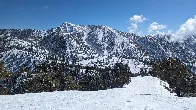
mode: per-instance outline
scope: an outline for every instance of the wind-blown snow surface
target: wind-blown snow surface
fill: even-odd
[[[108,90],[94,91],[65,91],[59,92],[59,91],[48,93],[25,94],[10,96],[0,96],[0,109],[3,110],[60,110],[196,110],[196,98],[182,98],[176,97],[174,93],[171,93],[165,89],[160,85],[161,81],[157,78],[152,77],[148,76],[149,77],[136,77],[132,78],[132,82],[128,85],[123,88],[117,88]]]

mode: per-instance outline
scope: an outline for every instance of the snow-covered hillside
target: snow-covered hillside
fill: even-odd
[[[131,65],[131,71],[138,73],[140,69],[139,67],[146,64],[150,67],[149,64],[155,60],[162,59],[168,57],[176,57],[178,58],[192,69],[193,72],[196,72],[196,51],[195,47],[196,43],[196,36],[189,36],[182,42],[173,42],[169,40],[173,37],[169,35],[143,36],[138,36],[134,34],[119,31],[111,28],[107,26],[83,25],[77,25],[65,22],[61,25],[55,28],[44,30],[22,29],[0,29],[0,61],[2,60],[9,69],[14,72],[20,70],[21,67],[26,67],[33,68],[38,63],[50,60],[58,60],[67,59],[65,60],[71,62],[75,61],[79,63],[87,64],[106,65],[117,63],[114,61],[122,61],[122,58],[129,60],[128,64]],[[100,61],[99,59],[103,59],[104,57],[104,61]]]
[[[94,91],[58,91],[49,93],[23,94],[11,96],[0,96],[0,110],[196,110],[196,98],[192,98],[178,97],[173,93],[171,93],[165,89],[159,84],[164,84],[157,78],[148,76],[146,77],[136,77],[132,78],[132,82],[128,85],[124,86],[124,88],[118,88],[106,90]]]

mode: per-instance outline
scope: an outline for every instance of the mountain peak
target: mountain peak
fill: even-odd
[[[69,22],[65,22],[60,26],[76,26],[76,25]]]
[[[56,28],[60,31],[66,33],[76,32],[77,30],[77,25],[67,22],[65,22],[58,27]]]

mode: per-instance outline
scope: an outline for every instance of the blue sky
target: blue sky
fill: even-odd
[[[87,24],[100,25],[105,25],[121,31],[129,32],[130,28],[128,29],[134,22],[129,19],[136,15],[147,19],[142,22],[135,23],[138,27],[136,32],[148,33],[150,24],[154,23],[155,25],[159,26],[161,25],[166,27],[162,29],[159,28],[152,31],[169,31],[167,30],[177,31],[181,25],[185,23],[188,19],[193,18],[196,13],[196,5],[195,7],[196,1],[194,0],[0,0],[0,14],[1,12],[0,21],[0,28],[20,28],[49,29],[53,27],[57,27],[64,22],[70,22],[74,24],[89,25]]]

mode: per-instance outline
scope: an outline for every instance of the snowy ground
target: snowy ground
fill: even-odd
[[[164,87],[160,86],[160,80],[149,76],[150,77],[138,77],[132,78],[132,82],[124,88],[119,88],[107,90],[97,91],[69,91],[45,93],[28,94],[9,96],[0,96],[0,109],[3,110],[196,110],[196,98],[178,98],[173,94],[167,91]]]
[[[93,59],[83,60],[76,63],[83,66],[94,66],[94,64],[100,68],[101,68],[105,67],[103,66],[108,67],[109,65],[112,66],[116,63],[119,63],[128,64],[129,68],[130,66],[130,71],[133,73],[138,73],[140,72],[140,68],[148,68],[147,70],[152,67],[147,67],[147,64],[146,66],[141,62],[139,62],[134,59],[127,59],[123,58],[113,57],[110,59],[106,59],[109,57],[107,56],[103,56],[105,57],[100,56],[102,57],[97,57]],[[71,61],[70,64],[72,63]],[[102,66],[99,66],[100,65]]]

